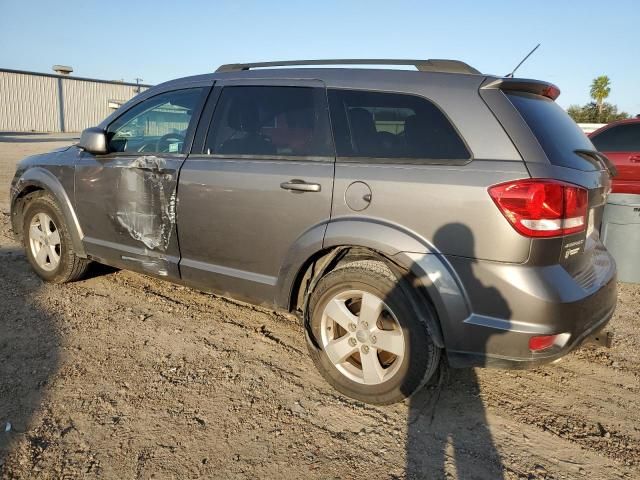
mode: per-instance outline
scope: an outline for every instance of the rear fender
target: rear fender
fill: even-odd
[[[291,249],[290,254],[284,264],[279,276],[276,303],[280,308],[290,309],[292,293],[297,279],[314,255],[338,247],[361,247],[375,252],[401,268],[412,273],[412,283],[431,301],[438,320],[434,326],[430,315],[423,315],[423,319],[430,328],[437,342],[445,346],[450,325],[456,322],[463,322],[470,314],[469,301],[454,270],[444,257],[430,243],[413,232],[405,230],[398,226],[374,219],[364,219],[360,217],[346,217],[317,226],[304,233]]]

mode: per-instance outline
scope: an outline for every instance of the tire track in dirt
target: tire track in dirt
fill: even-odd
[[[618,352],[612,360],[622,362],[620,369],[592,359],[593,353],[574,355],[560,364],[526,372],[477,370],[480,397],[486,409],[486,426],[494,439],[480,439],[466,409],[476,394],[456,373],[446,382],[441,400],[418,410],[404,404],[380,408],[352,401],[333,391],[315,371],[306,354],[303,330],[295,318],[127,272],[111,272],[62,287],[43,284],[31,273],[22,254],[13,253],[20,247],[6,236],[0,239],[0,320],[4,328],[23,325],[25,299],[41,312],[31,323],[42,318],[56,334],[43,353],[57,351],[58,362],[40,389],[43,393],[25,426],[19,425],[0,475],[9,478],[81,477],[86,478],[186,477],[263,478],[302,476],[314,478],[421,478],[420,470],[407,468],[408,457],[424,456],[424,472],[441,472],[443,478],[584,478],[637,478],[638,410],[637,374]],[[0,418],[20,384],[0,377]],[[621,331],[632,330],[629,317],[617,318]],[[454,451],[446,438],[450,431],[459,435]],[[25,336],[36,347],[43,339],[39,334]],[[487,454],[494,447],[499,457]],[[598,422],[606,432],[599,436]],[[0,234],[7,232],[6,218]]]

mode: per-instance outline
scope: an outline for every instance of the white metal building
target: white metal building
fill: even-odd
[[[150,86],[148,85],[74,77],[69,75],[61,75],[4,69],[0,69],[0,131],[23,132],[79,132],[88,127],[96,125],[122,104]]]

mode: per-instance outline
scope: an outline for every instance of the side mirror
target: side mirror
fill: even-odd
[[[92,127],[86,129],[82,132],[78,146],[88,152],[94,154],[105,154],[108,152],[106,135],[103,129]]]

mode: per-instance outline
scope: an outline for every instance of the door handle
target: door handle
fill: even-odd
[[[630,157],[630,161],[633,163],[640,163],[640,155],[631,155]]]
[[[281,183],[280,186],[282,189],[289,190],[297,192],[321,192],[321,185],[316,183],[308,183],[303,180],[299,179],[293,179],[289,181]]]

